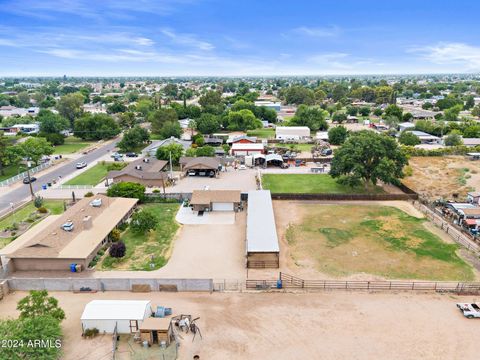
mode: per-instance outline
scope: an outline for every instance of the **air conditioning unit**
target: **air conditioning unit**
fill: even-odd
[[[71,220],[67,220],[67,222],[61,225],[61,228],[65,231],[69,232],[73,231],[74,227],[74,225],[72,221]]]
[[[98,199],[95,199],[90,202],[90,206],[95,207],[100,207],[102,204],[102,199],[100,198],[96,198]]]
[[[141,165],[136,165],[135,168],[137,170],[142,170],[142,169]]]

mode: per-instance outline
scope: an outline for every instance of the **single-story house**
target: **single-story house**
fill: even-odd
[[[124,182],[132,182],[141,184],[150,187],[164,187],[165,183],[168,178],[168,174],[164,170],[168,162],[163,160],[159,160],[155,157],[147,157],[133,161],[127,165],[124,169],[111,171],[106,176],[107,183],[110,178],[113,183]]]
[[[310,137],[310,129],[305,126],[296,126],[288,127],[276,126],[276,140],[284,140],[289,141],[309,139]]]
[[[204,143],[205,145],[214,146],[219,146],[223,144],[223,139],[218,137],[204,137]]]
[[[281,110],[281,102],[276,102],[263,100],[259,100],[254,102],[255,106],[264,106],[268,108],[273,109],[278,112]]]
[[[464,146],[471,147],[480,146],[480,138],[462,138],[463,144]]]
[[[211,176],[213,173],[213,176],[217,175],[221,169],[222,165],[220,159],[215,157],[181,157],[179,161],[182,172],[194,171],[200,175],[204,173]]]
[[[279,253],[280,251],[276,229],[271,195],[269,190],[248,191],[247,229],[246,233],[247,251],[247,268],[279,268]]]
[[[174,137],[172,137],[162,140],[155,140],[142,151],[145,154],[149,156],[155,156],[158,148],[161,147],[167,146],[173,144],[177,144],[181,145],[184,149],[185,150],[191,147],[192,142],[191,141],[179,139]]]
[[[1,106],[0,109],[0,116],[4,117],[19,116],[24,116],[29,115],[34,116],[38,114],[40,109],[39,107],[19,108],[18,108],[14,106],[8,106]]]
[[[441,140],[442,139],[438,137],[421,131],[412,130],[410,132],[418,137],[422,145],[423,144],[440,144]]]
[[[265,152],[265,148],[263,144],[261,143],[233,143],[231,149],[231,154],[234,156],[242,156],[251,155],[262,154]]]
[[[192,197],[190,201],[191,206],[194,211],[236,211],[239,209],[241,202],[241,194],[240,190],[193,190]]]
[[[82,333],[86,330],[95,328],[99,330],[99,333],[106,333],[110,334],[115,332],[115,327],[118,334],[125,334],[136,333],[147,319],[151,317],[153,313],[150,300],[91,300],[85,307],[81,317]]]
[[[257,142],[257,138],[256,137],[252,137],[245,135],[235,135],[229,137],[226,142],[229,146],[230,145],[237,143],[255,143]]]
[[[350,115],[348,115],[346,121],[346,123],[358,123],[359,120],[358,117]]]
[[[415,124],[410,122],[404,122],[399,124],[398,125],[399,131],[401,132],[407,130],[411,130],[415,128]]]
[[[78,265],[80,269],[85,269],[103,246],[109,241],[110,233],[120,224],[126,221],[131,215],[139,199],[107,197],[98,193],[94,198],[84,198],[69,208],[61,215],[51,215],[21,235],[9,244],[0,250],[0,254],[3,265],[7,265],[11,271],[19,270],[28,271],[46,270],[69,271],[72,265]]]

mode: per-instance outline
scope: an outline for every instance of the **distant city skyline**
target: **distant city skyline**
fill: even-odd
[[[406,74],[475,73],[480,72],[480,42],[476,24],[480,3],[463,0],[454,1],[438,0],[391,2],[345,0],[341,1],[252,1],[232,2],[216,0],[177,0],[147,1],[109,0],[94,2],[83,0],[26,0],[20,1],[0,0],[0,76],[135,76],[256,76]]]

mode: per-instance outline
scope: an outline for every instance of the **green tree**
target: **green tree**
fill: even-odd
[[[44,138],[38,137],[35,138],[31,137],[22,143],[15,146],[15,150],[19,156],[33,162],[36,167],[43,156],[52,154],[54,150],[50,143]]]
[[[211,146],[207,145],[206,146],[200,147],[196,149],[196,156],[201,157],[211,157],[215,156],[215,148]]]
[[[468,96],[467,96],[464,107],[465,110],[468,110],[474,107],[475,105],[475,103],[474,96],[470,95]]]
[[[227,117],[228,129],[234,131],[238,131],[253,130],[262,127],[262,124],[249,109],[244,109],[239,111],[228,111]]]
[[[326,121],[327,112],[319,107],[311,107],[304,105],[300,105],[297,109],[295,115],[289,122],[290,125],[301,126],[307,126],[312,131],[325,130],[329,127]]]
[[[145,186],[141,184],[129,182],[121,182],[119,183],[115,183],[110,186],[107,191],[107,196],[111,197],[115,197],[134,198],[139,199],[140,202],[144,201],[145,197]]]
[[[127,107],[119,101],[115,101],[107,107],[107,113],[111,114],[122,113],[126,112],[127,111]]]
[[[153,102],[149,99],[140,99],[137,103],[135,107],[137,112],[138,112],[144,116],[145,117],[146,117],[148,113],[154,109],[154,107]]]
[[[131,217],[130,227],[133,232],[138,233],[144,234],[149,231],[155,229],[158,223],[157,217],[150,212],[145,210],[141,210],[133,214],[132,219]]]
[[[135,127],[126,132],[125,133],[122,139],[118,144],[118,146],[121,150],[125,152],[132,151],[136,149],[149,140],[149,134],[147,130],[139,126],[135,126]]]
[[[58,133],[68,129],[70,124],[69,124],[68,120],[59,115],[52,112],[48,110],[41,110],[37,117],[37,121],[40,122],[40,132],[50,134]]]
[[[31,106],[30,97],[30,96],[27,91],[22,91],[24,92],[19,92],[17,95],[17,106],[20,107],[27,108]]]
[[[211,90],[207,92],[199,98],[199,104],[204,108],[214,107],[218,107],[222,105],[222,97],[220,92]]]
[[[287,104],[294,104],[298,105],[302,104],[309,105],[313,105],[315,102],[315,93],[310,89],[308,89],[302,86],[293,86],[288,88],[285,92],[285,100]]]
[[[339,112],[335,112],[332,117],[332,121],[337,123],[340,124],[347,120],[347,115],[345,113]]]
[[[402,131],[402,132],[399,137],[398,140],[401,144],[409,146],[413,146],[417,145],[421,143],[420,139],[416,135],[409,131]]]
[[[398,118],[398,119],[402,119],[403,117],[403,111],[399,106],[392,104],[386,107],[384,114],[385,118],[389,116],[394,116]]]
[[[29,318],[33,318],[41,316],[49,316],[57,320],[57,321],[61,321],[65,319],[65,314],[63,310],[58,306],[58,301],[56,298],[48,296],[48,292],[45,290],[31,290],[28,295],[20,300],[17,305],[17,310],[20,310],[20,319]]]
[[[180,125],[177,121],[173,122],[167,121],[169,122],[164,123],[159,132],[158,133],[162,139],[170,138],[171,137],[180,138],[182,133],[182,130]]]
[[[332,161],[330,175],[335,178],[338,178],[341,183],[352,185],[358,185],[363,181],[367,187],[370,183],[376,185],[379,180],[388,184],[397,184],[400,178],[404,177],[403,170],[404,166],[408,163],[407,157],[399,147],[394,139],[386,135],[375,133],[364,129],[363,131],[352,133],[340,148],[336,150],[335,155]]]
[[[183,154],[183,147],[182,145],[173,143],[169,145],[160,147],[157,150],[156,155],[157,159],[162,160],[170,161],[170,155],[173,164],[178,166],[180,158]]]
[[[389,86],[380,86],[375,89],[375,102],[378,104],[384,104],[391,103],[392,101],[393,93],[393,89]]]
[[[348,115],[353,116],[357,116],[358,112],[359,109],[357,107],[351,106],[347,106],[346,111]]]
[[[5,136],[3,131],[0,131],[0,175],[5,175],[4,170],[5,166],[7,166],[13,163],[16,158],[15,155],[15,151],[12,146],[12,140]]]
[[[458,146],[463,144],[461,133],[457,130],[452,130],[445,138],[444,142],[446,146]]]
[[[447,121],[457,121],[458,119],[459,114],[462,109],[462,105],[459,105],[459,104],[445,110],[444,111],[444,119]]]
[[[104,114],[86,114],[75,121],[74,130],[74,136],[78,137],[85,140],[94,140],[109,139],[114,137],[120,133],[120,128],[118,124],[110,115]]]
[[[360,115],[365,116],[369,116],[371,111],[370,107],[366,106],[362,106],[364,107],[360,107],[359,111]]]
[[[384,122],[389,128],[397,128],[397,127],[400,122],[400,118],[394,115],[389,115],[385,117]]]
[[[475,106],[471,111],[471,114],[476,117],[480,117],[480,105]]]
[[[83,113],[84,96],[80,93],[73,93],[62,96],[58,101],[56,107],[60,115],[69,120],[71,126],[73,129],[75,120],[80,117]]]
[[[329,143],[333,145],[339,145],[343,144],[346,139],[348,135],[348,133],[347,129],[343,126],[335,126],[337,127],[333,127],[328,130],[328,135]]]
[[[119,117],[119,125],[123,127],[124,128],[131,128],[137,123],[135,115],[133,112],[129,111],[130,112],[125,112],[120,114]]]
[[[161,108],[149,114],[148,119],[151,123],[151,131],[155,134],[159,134],[165,123],[170,122],[170,123],[177,122],[178,124],[178,116],[174,109],[168,108]]]
[[[203,134],[211,134],[219,130],[220,128],[220,122],[218,116],[208,113],[203,113],[196,121],[196,126],[197,130],[201,132]]]

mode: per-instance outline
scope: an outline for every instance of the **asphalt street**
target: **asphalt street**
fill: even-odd
[[[36,192],[40,190],[42,185],[52,181],[52,179],[58,179],[59,176],[64,177],[76,171],[75,163],[80,162],[86,162],[89,164],[97,160],[108,152],[115,148],[118,140],[102,145],[97,149],[89,153],[56,168],[43,176],[36,176],[38,180],[32,183],[33,191]],[[22,184],[22,186],[7,192],[7,188],[0,188],[0,214],[9,209],[11,203],[16,204],[23,201],[30,196],[29,184]]]

